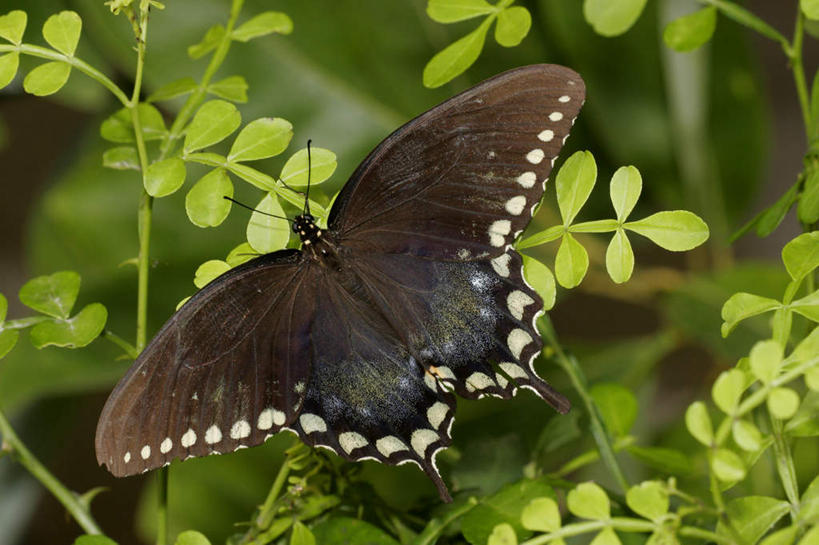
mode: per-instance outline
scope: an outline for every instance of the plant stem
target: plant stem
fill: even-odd
[[[135,347],[130,343],[114,333],[109,330],[104,330],[103,337],[120,347],[130,359],[135,359],[138,354]]]
[[[629,532],[648,533],[656,530],[656,524],[647,520],[625,517],[614,517],[610,519],[590,521],[575,523],[564,526],[553,532],[537,536],[521,543],[521,545],[541,545],[553,540],[599,531],[608,527],[624,532]]]
[[[470,496],[464,505],[446,513],[443,518],[435,518],[431,519],[419,535],[413,540],[412,545],[431,545],[435,543],[443,531],[452,523],[463,516],[474,508],[478,504],[478,500]]]
[[[257,528],[263,529],[269,526],[275,515],[274,509],[275,503],[279,496],[290,472],[290,461],[287,457],[283,462],[279,470],[272,486],[260,510],[255,522]]]
[[[42,465],[39,461],[25,446],[14,431],[2,411],[0,411],[0,432],[3,442],[3,450],[8,449],[15,458],[59,501],[87,534],[103,534],[89,510],[80,500],[78,496],[69,490]]]
[[[799,489],[796,476],[796,472],[789,443],[783,432],[783,424],[781,420],[773,416],[769,413],[773,442],[776,465],[778,474],[787,498],[790,504],[790,513],[792,521],[795,525],[800,509]]]
[[[802,113],[803,121],[805,125],[806,135],[809,143],[812,137],[811,122],[811,109],[804,71],[803,58],[804,17],[801,10],[797,6],[797,13],[793,39],[791,46],[785,50],[790,59],[792,69],[796,88]]]
[[[558,362],[570,378],[575,389],[581,398],[589,415],[592,434],[603,462],[614,478],[623,493],[627,492],[629,485],[616,459],[610,437],[598,408],[589,393],[585,376],[574,358],[566,355],[559,343],[549,318],[544,315],[543,320],[546,325],[543,329],[544,336],[554,350]]]

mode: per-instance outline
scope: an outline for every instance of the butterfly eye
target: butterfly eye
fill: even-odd
[[[308,223],[306,224],[311,225],[315,223],[315,219],[312,215],[308,214],[304,214],[304,220]]]

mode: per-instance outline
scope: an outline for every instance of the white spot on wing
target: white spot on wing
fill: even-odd
[[[503,277],[509,277],[510,272],[509,267],[509,263],[512,257],[508,254],[503,254],[491,260],[491,264],[493,268],[497,274]]]
[[[194,445],[197,439],[196,433],[192,429],[188,429],[182,436],[180,442],[184,448],[188,448]]]
[[[533,164],[538,164],[545,158],[545,154],[542,149],[536,148],[527,153],[526,157],[527,161]]]
[[[495,373],[495,379],[499,386],[503,389],[505,389],[509,383],[507,379],[502,375],[498,373]]]
[[[163,455],[164,454],[168,453],[172,448],[173,444],[172,440],[168,437],[166,437],[162,442],[160,445],[160,451]]]
[[[384,457],[388,457],[396,452],[408,450],[407,445],[395,436],[386,436],[376,441],[376,448]]]
[[[526,204],[526,198],[522,195],[518,195],[510,199],[505,203],[505,207],[506,211],[513,215],[520,215],[522,212]]]
[[[411,437],[411,444],[414,451],[420,456],[424,456],[427,448],[439,438],[437,432],[429,429],[419,429],[414,431]]]
[[[481,372],[473,372],[466,380],[466,389],[470,392],[478,391],[495,386],[494,381],[487,375]]]
[[[531,171],[527,171],[518,176],[516,180],[518,184],[525,188],[529,188],[533,187],[536,182],[537,178],[536,173]]]
[[[488,232],[490,239],[490,244],[495,247],[500,247],[504,245],[505,241],[505,236],[509,234],[511,230],[511,222],[508,220],[497,220],[490,225]]]
[[[141,457],[145,460],[146,460],[150,457],[151,453],[151,447],[148,445],[144,445],[146,446],[143,446],[140,452]]]
[[[212,444],[220,442],[222,439],[222,433],[218,426],[214,424],[206,430],[205,437],[205,443]]]
[[[556,112],[552,112],[549,116],[549,119],[554,122],[557,122],[563,119],[563,114],[560,112],[554,111]]]
[[[529,295],[519,290],[515,290],[507,295],[507,305],[510,313],[518,320],[522,319],[524,312],[524,307],[535,302]]]
[[[449,407],[443,402],[438,401],[427,409],[427,417],[433,428],[437,429],[445,419],[449,411]]]
[[[251,427],[249,423],[245,420],[239,420],[232,425],[230,432],[230,437],[236,440],[245,438],[251,435]]]
[[[554,132],[551,130],[547,129],[538,134],[538,138],[542,141],[545,142],[549,142],[553,140],[554,136]]]
[[[499,367],[508,375],[513,378],[526,378],[527,374],[523,368],[515,363],[511,362],[504,362],[499,364]]]
[[[508,336],[507,341],[510,350],[516,359],[519,359],[522,352],[526,345],[532,342],[532,338],[529,333],[522,329],[513,329]]]
[[[571,100],[570,96],[566,95],[563,95],[557,100],[562,103],[566,103],[570,101]]]
[[[327,428],[325,421],[320,417],[316,415],[307,413],[301,415],[299,421],[304,432],[308,434],[315,432],[326,432]]]
[[[339,435],[339,443],[343,450],[349,454],[354,450],[360,448],[367,446],[369,444],[366,438],[357,432],[346,432]]]
[[[127,465],[131,459],[131,454],[130,452],[126,452],[123,458],[124,461]]]

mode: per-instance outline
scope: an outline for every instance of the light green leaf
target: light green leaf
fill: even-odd
[[[155,102],[167,100],[191,93],[197,86],[196,81],[190,77],[183,77],[164,85],[149,95],[146,100],[148,102]]]
[[[19,53],[15,51],[4,55],[0,56],[0,89],[4,88],[15,78],[19,65]]]
[[[280,176],[281,181],[292,187],[306,187],[308,180],[308,154],[306,148],[298,151],[289,158],[282,169]],[[337,167],[336,155],[331,151],[323,148],[311,147],[310,160],[310,184],[315,185],[323,182],[331,176]]]
[[[647,0],[585,0],[583,6],[583,13],[586,20],[598,34],[609,37],[615,36],[625,33],[638,19],[644,8]]]
[[[429,17],[433,20],[440,23],[452,23],[493,13],[497,8],[491,5],[484,0],[429,0],[426,11]]]
[[[235,29],[231,35],[232,39],[243,42],[247,42],[255,38],[274,33],[286,35],[291,33],[293,29],[293,23],[289,16],[284,13],[273,11],[268,11],[255,16]]]
[[[813,271],[819,264],[819,231],[814,231],[797,236],[786,244],[782,251],[782,260],[790,276],[795,280],[800,280]]]
[[[638,406],[636,398],[630,390],[616,383],[598,383],[593,386],[590,391],[591,396],[598,407],[607,427],[616,438],[627,435],[631,429],[636,419]]]
[[[810,171],[804,183],[803,189],[797,208],[797,216],[801,223],[810,225],[819,220],[819,170],[815,169]]]
[[[777,341],[771,340],[757,342],[751,350],[749,363],[751,371],[759,380],[765,384],[769,384],[777,375],[782,363],[783,354],[783,350],[781,346]]]
[[[581,518],[597,520],[607,520],[610,516],[610,505],[609,500],[604,490],[596,484],[592,482],[586,482],[580,484],[568,493],[567,500],[567,506],[570,512]]]
[[[228,161],[234,162],[256,160],[275,156],[283,152],[288,146],[293,135],[292,124],[281,118],[261,118],[251,122],[240,132],[233,144],[227,157]]]
[[[819,366],[816,366],[805,371],[804,376],[805,383],[808,388],[814,391],[819,391]]]
[[[783,516],[790,510],[787,502],[770,497],[758,496],[749,496],[732,500],[726,504],[726,513],[733,527],[738,533],[743,543],[755,543]],[[721,521],[717,527],[717,533],[732,539],[732,533]]]
[[[627,452],[644,464],[665,474],[681,476],[692,473],[692,467],[688,457],[680,451],[668,448],[660,447],[643,447],[635,445],[627,446]]]
[[[134,142],[134,132],[130,110],[123,108],[110,116],[101,124],[100,133],[103,138],[109,141],[119,143],[129,143]],[[137,108],[143,132],[143,137],[146,141],[162,139],[167,132],[161,113],[152,104],[140,103]]]
[[[562,286],[568,289],[573,288],[581,283],[588,269],[589,260],[588,255],[585,249],[570,233],[566,233],[563,237],[556,256],[555,265],[555,272],[558,283]]]
[[[557,175],[555,184],[558,203],[564,226],[569,226],[587,200],[595,184],[597,175],[597,166],[593,155],[588,151],[578,151],[569,157],[564,163]]]
[[[745,476],[746,472],[744,464],[741,458],[731,450],[721,448],[714,451],[711,460],[711,468],[715,476],[720,480],[724,482],[734,482],[742,480]]]
[[[495,39],[497,43],[504,47],[513,47],[518,45],[526,36],[530,30],[532,21],[530,12],[525,7],[519,6],[513,6],[503,10],[498,14],[495,32]]]
[[[246,242],[243,242],[231,250],[227,256],[226,261],[231,267],[235,267],[252,259],[259,256],[260,254],[254,250],[250,244]]]
[[[725,337],[743,320],[778,308],[782,306],[780,302],[774,299],[763,297],[748,293],[741,292],[733,295],[726,301],[722,308],[721,315],[724,322],[721,327],[722,336]]]
[[[619,284],[627,282],[630,278],[633,272],[634,262],[634,254],[629,240],[624,230],[618,227],[607,248],[606,257],[606,266],[608,274],[615,283]]]
[[[80,275],[73,271],[60,271],[50,275],[33,278],[24,284],[19,291],[19,299],[23,304],[36,311],[57,318],[68,318],[78,295],[81,281]]]
[[[526,255],[522,255],[523,261],[524,276],[529,285],[540,295],[543,300],[543,310],[550,310],[554,305],[556,297],[556,292],[555,279],[551,270],[544,264],[538,260]]]
[[[800,8],[807,18],[814,20],[819,20],[819,0],[800,0]]]
[[[740,369],[732,369],[723,372],[718,376],[712,388],[712,396],[717,407],[727,414],[732,415],[738,404],[740,398],[746,387],[746,380],[745,375]]]
[[[543,532],[552,532],[558,530],[561,526],[561,520],[558,505],[554,499],[547,497],[540,497],[532,500],[523,510],[521,516],[521,521],[524,528],[531,530]]]
[[[15,330],[4,330],[0,329],[0,358],[2,358],[12,350],[16,344],[19,337],[19,331]]]
[[[111,539],[105,536],[101,535],[84,535],[79,537],[74,541],[73,545],[117,545],[117,543]]]
[[[486,545],[517,545],[518,543],[517,536],[513,527],[507,523],[501,523],[493,528],[493,530],[489,537]]]
[[[732,435],[737,445],[744,450],[750,452],[757,452],[762,446],[762,437],[759,431],[753,423],[744,419],[740,419],[733,422],[732,427]]]
[[[701,401],[697,401],[690,405],[686,411],[685,420],[687,429],[692,436],[705,446],[711,446],[714,440],[712,423],[705,404]]]
[[[186,169],[184,161],[178,157],[174,157],[151,164],[147,169],[144,179],[144,184],[146,192],[150,195],[157,198],[163,197],[171,194],[177,191],[184,183],[186,176]]]
[[[793,437],[812,437],[819,436],[819,392],[815,391],[808,391],[794,416],[790,418],[785,426],[785,430],[788,436]],[[819,517],[816,521],[819,522]]]
[[[767,403],[768,409],[773,416],[780,419],[787,419],[792,417],[797,411],[800,402],[800,398],[796,391],[786,387],[778,387],[772,389],[768,395]]]
[[[201,289],[215,279],[231,269],[231,267],[226,261],[218,260],[210,260],[201,264],[196,270],[194,278],[194,283],[196,287]]]
[[[296,520],[293,524],[291,536],[289,543],[291,545],[316,545],[316,539],[310,529],[301,522]]]
[[[245,79],[241,76],[231,76],[211,84],[208,87],[208,92],[221,98],[235,102],[242,103],[246,103],[248,99],[247,94],[248,85]]]
[[[114,169],[121,170],[140,170],[140,164],[136,148],[129,146],[121,146],[108,149],[103,154],[103,166]]]
[[[610,198],[617,217],[618,221],[624,222],[632,211],[638,200],[642,189],[642,179],[639,170],[633,166],[625,166],[619,168],[612,177],[610,184]]]
[[[792,310],[806,317],[815,322],[819,322],[819,290],[814,292],[791,303],[789,306]]]
[[[679,541],[673,529],[672,529],[667,526],[660,526],[652,533],[646,541],[644,545],[679,545]]]
[[[691,212],[682,210],[658,212],[641,220],[625,223],[624,227],[650,239],[656,244],[669,251],[685,251],[690,250],[704,243],[709,238],[709,230],[705,222]]]
[[[817,326],[795,347],[787,359],[790,362],[804,362],[814,358],[819,352],[819,326]]]
[[[220,142],[236,130],[241,125],[241,115],[237,109],[232,103],[221,100],[211,100],[200,107],[187,129],[184,147],[185,152],[188,153]]]
[[[200,227],[210,227],[220,225],[227,216],[230,210],[231,202],[223,197],[233,197],[233,184],[224,169],[219,168],[213,170],[198,181],[186,195],[186,211],[191,222]]]
[[[47,96],[56,93],[65,85],[69,78],[71,70],[71,66],[63,62],[55,61],[43,64],[30,71],[25,78],[23,84],[25,91],[36,96]]]
[[[82,22],[80,16],[76,13],[72,11],[63,11],[49,17],[44,24],[42,29],[43,35],[47,42],[55,49],[65,55],[70,57],[74,55],[80,37],[82,26]]]
[[[636,486],[631,487],[627,492],[626,497],[626,503],[633,511],[645,518],[654,521],[661,519],[668,512],[669,506],[669,497],[668,492],[664,484],[659,481],[645,481]]]
[[[600,531],[594,538],[589,545],[621,545],[621,541],[615,532],[611,527],[607,527]]]
[[[182,532],[178,535],[174,545],[212,545],[205,535],[193,530],[189,530]]]
[[[275,193],[268,193],[255,208],[248,223],[246,233],[248,242],[253,249],[260,253],[270,253],[285,247],[289,239],[291,231],[290,225],[286,220],[272,217],[264,214],[271,214],[286,217],[285,213]]]
[[[33,345],[38,349],[51,345],[72,348],[79,348],[88,345],[102,333],[107,319],[107,310],[101,303],[92,303],[83,308],[80,312],[71,318],[42,322],[33,327],[30,332],[30,339]]]
[[[205,35],[199,43],[188,47],[187,52],[191,59],[197,59],[205,55],[217,47],[219,43],[225,35],[225,29],[220,23],[209,28]]]
[[[793,543],[798,531],[799,527],[794,525],[795,526],[789,526],[776,531],[766,536],[760,543],[760,545],[790,545]],[[819,533],[816,537],[819,542]]]
[[[0,17],[0,37],[16,45],[20,45],[27,23],[27,14],[21,10],[14,10]]]
[[[7,314],[8,306],[8,302],[6,297],[0,292],[0,326],[5,321]]]
[[[480,54],[484,44],[487,31],[491,23],[491,19],[487,18],[479,27],[465,36],[454,42],[438,53],[428,62],[423,71],[423,85],[428,88],[436,88],[450,81],[462,73],[473,64]]]
[[[817,475],[807,487],[800,500],[800,511],[797,520],[804,523],[815,524],[819,523],[819,475]]]
[[[717,11],[715,7],[710,6],[678,18],[667,25],[663,34],[664,41],[667,46],[679,52],[685,52],[695,50],[710,40],[715,31],[717,19]]]

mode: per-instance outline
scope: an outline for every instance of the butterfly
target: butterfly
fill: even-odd
[[[529,222],[542,197],[547,177],[585,99],[585,85],[578,73],[557,65],[530,65],[502,73],[446,101],[402,126],[375,148],[351,176],[332,206],[325,230],[306,211],[295,218],[294,227],[301,240],[301,249],[285,249],[257,257],[223,274],[199,291],[166,322],[111,393],[100,416],[95,441],[98,462],[116,476],[139,474],[175,460],[229,452],[260,444],[280,430],[294,431],[307,445],[324,447],[349,460],[373,459],[388,464],[416,463],[434,483],[444,501],[452,499],[435,463],[436,454],[450,444],[457,395],[472,400],[487,395],[510,399],[520,388],[530,389],[563,414],[570,403],[536,374],[532,363],[543,347],[534,322],[542,311],[542,300],[523,278],[522,259],[512,244]]]

